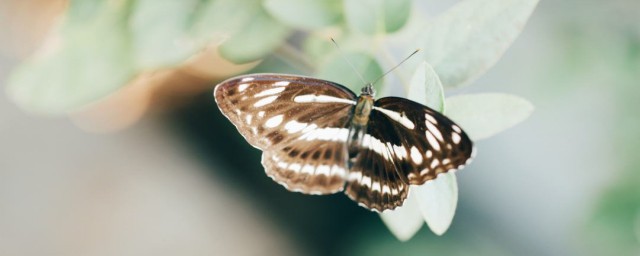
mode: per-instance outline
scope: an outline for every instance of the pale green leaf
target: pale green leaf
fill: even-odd
[[[435,234],[440,235],[444,234],[448,229],[452,222],[457,205],[458,197],[458,188],[455,173],[451,172],[441,174],[435,179],[423,185],[411,187],[413,193],[417,194],[415,198],[418,203],[420,211],[425,221],[429,227]]]
[[[444,86],[450,87],[459,86],[471,82],[495,64],[520,33],[539,0],[468,0],[460,2],[425,27],[417,26],[417,38],[413,38],[425,49],[419,54],[432,65],[439,76]]]
[[[341,20],[342,16],[342,0],[328,0],[324,1],[312,0],[265,0],[263,4],[266,10],[275,18],[281,22],[289,26],[302,29],[315,29],[335,24]]]
[[[379,64],[373,56],[363,53],[345,53],[345,57],[352,63],[357,71],[354,71],[341,55],[336,55],[321,67],[317,73],[317,77],[339,83],[349,88],[356,93],[360,92],[360,89],[366,85],[358,76],[356,72],[360,72],[366,81],[371,81],[381,76],[383,72]],[[377,91],[381,91],[381,86],[384,82],[380,81],[374,86]]]
[[[347,22],[350,28],[356,31],[370,35],[384,33],[391,33],[396,31],[403,27],[409,16],[411,8],[411,0],[344,0],[344,10]]]
[[[127,26],[127,16],[130,10],[130,6],[127,1],[74,1],[62,26],[47,40],[40,51],[22,64],[13,72],[8,81],[8,93],[13,100],[29,111],[52,114],[59,114],[71,111],[109,94],[121,87],[134,75]]]
[[[407,241],[413,237],[420,229],[424,224],[424,220],[419,208],[414,193],[409,193],[409,196],[405,200],[402,206],[392,210],[388,210],[380,213],[380,217],[391,232],[399,241]]]
[[[408,98],[412,100],[425,105],[439,112],[443,113],[445,109],[444,96],[444,90],[438,76],[430,65],[425,61],[418,66],[411,79],[408,92]]]
[[[487,138],[505,130],[523,121],[529,117],[534,109],[533,105],[525,99],[510,94],[494,93],[482,93],[478,94],[466,94],[447,98],[447,116],[461,126],[473,141]]]
[[[224,58],[236,63],[245,63],[260,59],[277,48],[286,38],[291,30],[275,20],[261,8],[257,8],[250,21],[237,31],[221,45],[219,49],[220,53]]]
[[[185,0],[181,1],[163,0],[159,1],[155,0],[137,0],[134,5],[133,12],[130,19],[130,27],[132,34],[132,40],[135,57],[136,65],[139,69],[148,69],[175,65],[182,62],[202,47],[202,45],[198,44],[190,34],[190,30],[193,17],[200,6],[201,0]]]

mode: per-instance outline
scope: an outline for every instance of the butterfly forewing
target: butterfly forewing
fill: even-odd
[[[469,162],[473,155],[473,143],[460,127],[443,115],[418,103],[403,98],[387,97],[376,101],[370,117],[370,123],[371,129],[378,130],[378,138],[386,147],[390,153],[399,175],[406,183],[413,185],[419,185],[435,178],[438,174],[463,168]]]
[[[256,74],[230,79],[218,85],[215,90],[215,97],[220,109],[232,122],[250,144],[264,151],[262,161],[266,172],[270,177],[290,190],[306,193],[317,194],[333,193],[342,190],[347,170],[346,164],[347,156],[345,144],[348,134],[348,124],[356,96],[349,90],[337,84],[322,80],[304,77],[275,74]]]

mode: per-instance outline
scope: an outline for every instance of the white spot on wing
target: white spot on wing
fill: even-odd
[[[246,118],[246,120],[247,124],[251,124],[252,118],[253,116],[249,114],[247,114],[245,118]]]
[[[277,94],[285,90],[287,88],[281,87],[275,87],[277,88],[273,88],[265,90],[259,93],[254,95],[254,97],[262,97]]]
[[[268,96],[270,97],[266,97],[260,100],[255,103],[254,102],[254,107],[260,107],[271,103],[276,100],[278,96]]]
[[[294,102],[303,103],[341,103],[354,105],[357,103],[356,102],[348,99],[344,99],[331,96],[323,95],[318,95],[308,94],[306,95],[299,95],[295,97],[294,98]]]
[[[262,118],[263,116],[264,118],[265,112],[266,111],[259,111],[258,114],[258,116]]]
[[[303,168],[302,169],[301,173],[313,174],[313,173],[315,169],[315,167],[313,165],[305,164]]]
[[[436,126],[429,122],[426,122],[427,129],[440,141],[444,141],[442,135]]]
[[[364,186],[371,187],[371,178],[367,176],[363,176],[359,183]]]
[[[290,121],[285,124],[285,129],[290,133],[296,133],[303,130],[306,126],[307,128],[307,123],[301,123],[294,120]]]
[[[439,160],[434,158],[431,163],[430,165],[431,169],[433,169],[440,164]]]
[[[275,86],[286,86],[290,84],[290,81],[279,81],[273,84]]]
[[[458,128],[458,126],[454,124],[453,126],[452,124],[452,129],[458,133],[461,133],[462,132],[460,128],[459,126]]]
[[[265,122],[265,126],[269,128],[273,128],[278,126],[283,120],[283,116],[282,114],[270,118]]]
[[[438,123],[436,119],[432,116],[427,113],[426,115],[425,113],[425,116],[426,120],[430,122],[435,125],[439,124]]]
[[[460,135],[454,132],[452,132],[452,139],[455,144],[458,144],[461,140],[461,139]]]
[[[247,82],[252,81],[256,78],[252,77],[248,77],[244,78],[240,81],[243,82]]]
[[[346,142],[348,135],[348,129],[344,128],[333,128],[331,127],[327,128],[323,128],[315,129],[318,127],[313,124],[306,127],[302,132],[306,133],[299,137],[300,140],[305,140],[310,141],[314,140],[331,141],[335,141]]]
[[[404,159],[407,158],[407,153],[408,155],[406,148],[401,145],[399,146],[392,145],[394,146],[392,147],[396,157],[400,159]]]
[[[418,149],[414,146],[411,149],[411,157],[414,163],[418,165],[422,164],[423,158],[421,154]]]
[[[294,164],[289,165],[289,170],[296,172],[296,173],[300,171],[301,167],[301,165],[296,163],[292,163]]]
[[[322,175],[329,176],[330,171],[330,167],[327,165],[321,165],[316,168],[316,175]]]
[[[393,111],[378,107],[374,106],[373,108],[378,111],[379,111],[384,114],[391,118],[393,120],[401,124],[407,128],[410,129],[414,129],[415,125],[412,121],[408,119],[406,115]]]
[[[426,133],[426,135],[428,142],[433,149],[437,151],[440,151],[440,147],[439,143],[430,131],[427,130]]]
[[[241,84],[238,85],[238,90],[239,92],[243,92],[245,90],[249,87],[249,84],[245,83]]]
[[[382,156],[386,159],[390,159],[390,157],[389,152],[386,147],[381,141],[374,137],[368,134],[365,134],[362,141],[362,146],[370,149]]]

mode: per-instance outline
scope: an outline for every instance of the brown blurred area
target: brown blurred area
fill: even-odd
[[[207,176],[205,168],[197,163],[155,116],[140,120],[146,113],[166,109],[210,90],[214,81],[248,69],[255,64],[237,66],[215,57],[210,49],[198,54],[179,68],[145,73],[116,93],[72,115],[73,123],[64,117],[44,118],[25,114],[3,95],[0,99],[0,256],[31,255],[297,255],[295,247],[269,220],[265,220],[242,192]],[[53,0],[0,0],[0,83],[3,88],[9,72],[19,62],[37,50],[46,40],[49,31],[59,20],[67,5],[67,1]],[[122,132],[105,135],[94,135],[84,131],[108,132],[117,130]]]

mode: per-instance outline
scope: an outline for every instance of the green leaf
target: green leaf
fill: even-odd
[[[409,193],[409,194],[402,206],[392,210],[383,211],[379,215],[385,224],[398,240],[403,241],[407,241],[413,237],[420,229],[424,224],[424,220],[419,208],[415,193]]]
[[[505,130],[523,121],[529,117],[534,109],[533,105],[524,99],[513,95],[498,93],[482,93],[480,94],[469,94],[456,96],[447,98],[447,116],[460,125],[473,140],[478,140],[487,138]]]
[[[412,100],[425,105],[444,114],[445,107],[444,100],[444,90],[438,76],[430,65],[425,61],[418,66],[411,79],[408,92],[408,98]]]
[[[131,18],[130,27],[132,34],[132,40],[135,57],[136,65],[139,69],[148,69],[169,66],[173,66],[182,62],[201,48],[201,45],[196,43],[189,33],[192,23],[192,18],[200,6],[200,0],[188,0],[180,1],[164,0],[160,1],[154,0],[136,0],[134,6]]]
[[[333,59],[330,60],[321,67],[317,73],[317,77],[342,84],[357,93],[365,85],[354,70],[350,66],[342,56],[336,54]],[[373,56],[363,53],[345,53],[345,58],[349,60],[354,66],[358,73],[359,71],[367,82],[381,76],[383,72],[379,64]],[[374,87],[380,93],[383,81],[379,81]]]
[[[214,1],[208,1],[202,5],[195,15],[192,29],[192,33],[198,40],[205,41],[217,41],[216,43],[222,42],[223,39],[227,39],[235,32],[240,30],[249,23],[260,7],[260,2],[252,0],[216,0]]]
[[[76,109],[108,94],[123,86],[134,74],[132,63],[127,26],[127,16],[130,10],[130,4],[126,1],[73,1],[63,24],[38,53],[22,64],[13,72],[8,81],[8,93],[13,100],[29,111],[52,114],[62,114]]]
[[[416,24],[414,34],[418,37],[406,40],[418,41],[424,50],[419,54],[432,65],[439,76],[444,86],[453,87],[463,85],[471,82],[493,66],[520,33],[539,0],[467,0],[459,3],[437,18],[425,28],[423,23]]]
[[[338,23],[342,18],[342,2],[339,0],[327,0],[323,1],[313,0],[265,0],[263,4],[265,9],[275,18],[281,22],[289,26],[302,29],[315,29],[320,28]]]
[[[344,10],[347,22],[350,28],[359,32],[371,35],[383,33],[391,33],[396,31],[404,26],[409,16],[411,8],[411,0],[344,0]]]
[[[275,20],[270,16],[261,8],[257,8],[253,14],[252,19],[240,29],[221,45],[219,50],[221,55],[225,58],[235,63],[245,63],[257,60],[263,57],[277,48],[286,38],[291,30]]]
[[[456,210],[458,198],[458,189],[456,175],[452,172],[451,172],[441,174],[435,179],[420,186],[412,186],[412,192],[416,194],[416,200],[418,203],[420,211],[429,228],[436,234],[441,236],[447,231],[451,224]]]

